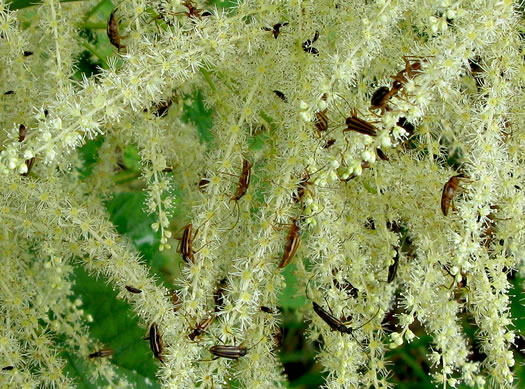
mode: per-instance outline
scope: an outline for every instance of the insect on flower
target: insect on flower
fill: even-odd
[[[326,131],[328,128],[328,120],[327,113],[328,107],[323,110],[315,113],[315,118],[314,123],[316,127],[318,135],[318,137],[321,137],[321,133]],[[326,101],[327,97],[327,96],[326,92],[322,97],[322,101]]]
[[[345,334],[349,334],[353,336],[357,341],[353,332],[363,327],[374,319],[378,314],[380,309],[367,321],[359,327],[353,328],[347,325],[346,322],[343,322],[344,319],[337,319],[334,315],[330,308],[330,312],[327,311],[314,301],[312,299],[312,304],[314,312],[327,324],[328,324],[332,331],[336,331]],[[313,277],[313,275],[308,282],[306,287],[308,288],[308,285]]]
[[[452,177],[445,183],[442,194],[441,199],[441,209],[444,216],[447,216],[450,206],[455,195],[456,191],[464,189],[460,185],[460,181],[466,181],[471,182],[468,178],[461,174]]]
[[[135,294],[139,294],[142,293],[142,290],[139,289],[132,286],[127,285],[126,284],[125,289],[131,293]]]
[[[209,352],[216,356],[211,360],[215,360],[221,357],[224,358],[237,360],[241,357],[246,355],[248,348],[244,347],[242,343],[238,345],[217,345],[210,348]],[[265,338],[263,338],[254,346],[251,347],[253,348],[261,341]],[[234,337],[234,344],[236,341]]]
[[[375,137],[377,133],[377,128],[372,124],[365,120],[361,119],[357,116],[357,109],[353,109],[351,117],[346,118],[345,123],[347,128],[343,130],[343,133],[353,131],[366,135],[373,137]]]
[[[9,371],[14,369],[14,366],[10,366],[12,365],[4,367],[1,369],[4,371]]]
[[[393,263],[389,266],[388,271],[387,283],[392,283],[396,277],[399,263],[399,249],[396,249],[396,255],[394,256]]]
[[[188,18],[192,18],[201,19],[201,16],[205,16],[212,15],[208,12],[205,13],[207,14],[203,14],[203,10],[196,7],[191,0],[185,0],[182,5],[188,9],[188,10],[185,14]]]
[[[164,360],[162,355],[164,344],[163,346],[163,341],[156,323],[152,323],[149,330],[149,337],[145,339],[149,341],[151,349],[155,358],[159,359],[164,364]]]
[[[273,310],[272,312],[271,308],[265,306],[261,306],[260,309],[261,311],[269,314],[273,314]]]
[[[201,335],[205,332],[215,319],[215,316],[211,315],[199,323],[198,323],[195,329],[188,335],[189,339],[193,341],[195,338]]]
[[[35,157],[33,157],[25,161],[26,167],[27,167],[27,171],[26,172],[22,174],[22,176],[27,177],[31,171],[35,161]],[[18,137],[19,142],[23,142],[25,138],[27,133],[26,131],[26,127],[22,124],[20,124],[19,129],[19,139]]]
[[[287,99],[283,92],[282,92],[278,90],[273,90],[273,91],[277,97],[278,97],[285,102],[287,102]]]
[[[242,344],[237,346],[233,345],[220,345],[212,346],[209,350],[214,356],[213,361],[221,357],[229,359],[234,359],[236,360],[243,356],[245,356],[247,352],[247,348],[243,347]]]
[[[226,292],[226,278],[223,278],[219,283],[218,287],[214,295],[215,308],[214,309],[215,313],[219,312],[223,306],[224,304],[224,299]]]
[[[236,192],[231,198],[230,200],[237,201],[241,199],[246,193],[250,183],[251,173],[251,169],[253,165],[247,160],[243,158],[243,165],[241,174],[239,177],[239,181]]]
[[[174,311],[177,312],[179,308],[180,308],[182,304],[182,300],[178,295],[176,291],[177,290],[173,290],[168,294],[171,298],[172,302],[174,306]]]
[[[107,25],[107,35],[111,44],[115,46],[119,51],[126,48],[126,46],[122,45],[120,40],[125,37],[120,36],[119,29],[119,22],[116,17],[117,8],[112,10],[112,11],[109,17]]]
[[[18,140],[19,142],[23,142],[26,136],[26,127],[22,124],[20,124],[19,129],[19,136]]]
[[[300,236],[301,230],[297,218],[293,218],[291,223],[287,238],[287,240],[282,258],[277,268],[284,268],[290,263],[294,256],[299,246],[300,240]]]
[[[311,46],[315,43],[319,37],[319,31],[316,31],[314,36],[312,40],[308,39],[302,44],[302,47],[305,52],[317,56],[319,55],[319,50],[316,48]]]
[[[382,110],[380,115],[383,115],[386,111],[390,111],[390,106],[389,108],[388,103],[402,88],[402,84],[395,80],[391,89],[387,87],[383,86],[377,89],[373,94],[371,98],[371,107],[368,109],[372,112],[378,109]]]
[[[403,56],[402,58],[405,63],[405,68],[399,72],[391,78],[400,83],[402,88],[410,79],[414,78],[418,75],[422,73],[422,61],[426,61],[426,57],[416,56]]]
[[[240,210],[238,202],[246,193],[248,189],[250,183],[251,175],[251,168],[254,166],[245,158],[243,158],[243,164],[241,173],[239,176],[228,173],[222,172],[225,174],[239,178],[236,191],[234,195],[230,199],[230,201],[235,201],[237,209],[237,219],[234,225],[227,230],[232,230],[237,224],[239,220],[240,216]]]
[[[273,24],[273,28],[266,27],[262,27],[263,30],[268,31],[272,31],[274,37],[276,40],[280,33],[280,28],[288,25],[290,23],[286,22],[281,22],[283,23],[278,23],[274,25]]]
[[[196,230],[192,237],[193,224],[189,222],[184,228],[183,234],[181,238],[176,237],[174,238],[180,241],[177,250],[182,256],[185,262],[189,264],[194,262],[194,254],[200,251],[204,246],[198,250],[194,250],[192,246],[192,242],[196,237],[199,231],[200,225]],[[208,219],[204,224],[205,223],[210,220]]]
[[[337,274],[339,273],[339,269],[333,269],[332,272],[333,277],[334,275],[333,282],[334,286],[339,290],[345,292],[349,297],[356,298],[358,297],[358,289],[353,286],[348,280],[344,279],[343,279],[341,283],[337,278]]]
[[[95,358],[100,358],[110,356],[114,354],[114,350],[110,349],[102,349],[88,355],[90,356],[88,356],[90,359]]]

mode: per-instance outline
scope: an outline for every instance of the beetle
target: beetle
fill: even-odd
[[[398,81],[394,81],[392,88],[390,89],[387,87],[383,86],[377,89],[373,94],[371,98],[371,106],[368,110],[372,112],[378,109],[382,110],[380,115],[384,115],[386,111],[390,111],[390,106],[389,108],[388,103],[402,88],[402,84]]]
[[[288,25],[289,23],[287,22],[284,22],[280,23],[274,24],[272,28],[266,27],[262,27],[263,30],[268,31],[272,31],[274,37],[276,40],[280,33],[280,28]]]
[[[142,293],[142,290],[139,289],[132,286],[126,285],[125,288],[127,290],[131,293],[138,294]]]
[[[204,332],[205,332],[214,320],[216,316],[210,315],[209,317],[203,320],[199,323],[197,325],[195,329],[188,335],[189,339],[193,341],[196,337],[200,336]]]
[[[10,365],[10,366],[3,367],[2,370],[5,371],[9,371],[14,369],[14,366]]]
[[[180,240],[178,250],[181,254],[184,260],[188,263],[194,263],[194,254],[195,252],[192,247],[192,243],[193,239],[197,236],[198,228],[195,232],[192,237],[192,230],[193,226],[191,222],[184,227],[183,234],[181,238],[174,238]]]
[[[343,291],[348,295],[353,298],[357,298],[358,296],[358,289],[353,286],[348,280],[344,279],[342,280],[345,282],[339,282],[337,278],[337,274],[340,270],[334,269],[332,271],[333,279],[333,283],[335,287],[339,290]]]
[[[273,314],[273,312],[271,308],[265,306],[261,306],[260,309],[261,311],[269,314]]]
[[[323,110],[315,113],[315,118],[314,123],[316,127],[318,135],[318,137],[321,137],[321,133],[326,131],[328,128],[328,120],[327,113],[328,107]],[[326,92],[322,97],[322,101],[326,101],[327,97],[327,96]]]
[[[173,101],[171,98],[165,101],[162,101],[154,105],[154,109],[153,113],[158,117],[161,118],[166,116],[168,112],[169,107],[172,105]]]
[[[23,142],[26,136],[26,127],[22,124],[20,124],[19,129],[19,136],[18,140],[19,142]]]
[[[214,309],[215,313],[219,312],[224,304],[224,297],[226,293],[226,283],[227,279],[223,278],[219,283],[218,287],[214,295],[215,308]]]
[[[394,256],[393,263],[389,266],[388,270],[387,283],[392,283],[396,277],[399,263],[399,249],[396,249],[396,255]]]
[[[286,97],[284,93],[278,90],[273,90],[273,91],[277,97],[278,97],[285,102],[288,102]]]
[[[176,291],[177,290],[172,290],[169,294],[170,298],[171,297],[173,305],[174,305],[174,311],[177,312],[179,308],[180,308],[182,304],[182,300],[178,295]]]
[[[202,224],[196,230],[192,237],[193,224],[190,223],[183,227],[183,233],[181,237],[176,237],[174,238],[180,241],[177,250],[182,256],[185,262],[189,264],[194,263],[194,254],[200,251],[205,245],[200,248],[201,249],[195,250],[192,247],[192,243],[198,234],[199,230],[201,226],[209,221],[214,214],[214,213]]]
[[[246,193],[250,183],[251,173],[251,168],[254,166],[247,159],[243,158],[243,165],[236,192],[229,200],[237,201],[243,197]]]
[[[147,338],[149,341],[151,349],[155,358],[159,359],[163,363],[165,362],[162,355],[163,350],[164,346],[163,341],[156,323],[152,323],[149,330],[149,337]]]
[[[243,347],[242,344],[237,346],[233,345],[220,345],[212,346],[209,350],[214,356],[213,361],[221,357],[229,359],[234,359],[236,360],[243,356],[247,355],[247,348]]]
[[[377,133],[377,128],[372,124],[365,120],[361,119],[357,116],[357,110],[354,109],[350,117],[346,118],[345,123],[347,128],[343,130],[343,133],[350,131],[355,131],[359,133],[373,137],[375,137]]]
[[[103,349],[92,353],[88,356],[90,359],[95,358],[100,358],[110,356],[114,354],[114,350],[110,349]]]
[[[243,158],[243,164],[241,173],[239,177],[239,182],[238,182],[236,191],[229,201],[235,201],[238,213],[237,214],[237,219],[234,225],[227,230],[232,230],[237,224],[239,220],[240,216],[240,210],[238,202],[246,193],[248,189],[250,183],[251,175],[251,171],[253,164],[249,162],[246,158]],[[232,175],[233,174],[225,173],[224,174]]]
[[[124,38],[120,36],[119,29],[119,23],[116,17],[117,8],[114,8],[111,13],[108,20],[107,25],[107,35],[111,44],[115,46],[118,49],[119,53],[121,49],[127,48],[121,44],[121,39]]]
[[[201,16],[206,16],[208,15],[203,15],[203,10],[196,7],[191,0],[185,0],[182,5],[184,6],[189,10],[185,13],[188,18],[194,17],[193,18],[201,19]]]
[[[451,204],[454,196],[457,190],[464,189],[460,185],[460,181],[469,181],[467,177],[465,177],[461,174],[452,177],[445,183],[442,194],[441,199],[441,209],[444,216],[447,216]]]
[[[322,168],[315,172],[311,174],[310,174],[308,170],[308,165],[305,169],[305,173],[299,182],[296,191],[292,194],[292,198],[295,203],[297,203],[302,200],[307,190],[307,185],[311,184],[310,180],[311,176],[312,175],[323,169],[324,168]]]
[[[206,189],[206,188],[210,182],[210,180],[209,179],[205,177],[200,180],[198,184],[199,190],[203,193],[205,193]]]
[[[401,84],[401,87],[405,85],[408,81],[408,80],[413,78],[422,73],[422,61],[426,61],[425,57],[417,56],[403,56],[402,58],[405,63],[405,68],[399,72],[391,78],[393,79]]]
[[[360,326],[355,328],[348,326],[342,321],[336,318],[332,314],[327,311],[314,301],[312,301],[313,309],[316,314],[326,323],[328,324],[332,331],[336,331],[345,334],[349,334],[353,336],[355,340],[359,342],[353,333],[355,331],[363,327],[374,319],[378,315],[380,308],[370,319]]]
[[[336,140],[337,139],[331,138],[326,141],[326,142],[322,147],[323,149],[327,149],[331,147],[331,146],[335,144]]]
[[[315,43],[319,37],[319,31],[316,31],[312,40],[308,39],[302,44],[302,47],[305,52],[317,56],[319,55],[319,50],[316,48],[311,46]]]
[[[290,263],[294,256],[299,246],[300,240],[300,236],[301,230],[297,218],[294,218],[291,225],[288,233],[287,240],[282,258],[277,268],[284,268]]]

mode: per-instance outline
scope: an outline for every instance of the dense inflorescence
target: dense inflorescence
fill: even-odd
[[[285,284],[281,269],[294,264],[296,288],[312,301],[302,310],[309,326],[309,338],[323,344],[317,358],[327,372],[326,388],[390,387],[387,351],[415,338],[411,326],[420,326],[433,338],[428,357],[434,381],[441,386],[511,386],[514,334],[510,312],[508,273],[524,271],[524,160],[525,151],[524,100],[523,20],[512,0],[433,1],[385,0],[362,2],[245,0],[227,12],[191,1],[122,1],[112,15],[110,34],[119,34],[117,48],[99,73],[74,83],[75,56],[81,48],[77,30],[96,2],[63,3],[47,0],[38,5],[28,27],[0,0],[2,145],[0,155],[0,247],[3,259],[0,287],[0,360],[7,366],[0,375],[3,387],[71,386],[56,339],[66,338],[68,348],[94,360],[89,374],[125,388],[129,383],[115,379],[113,368],[100,344],[90,336],[80,296],[73,296],[73,267],[80,265],[92,275],[104,277],[125,298],[150,334],[150,345],[159,362],[158,379],[164,387],[221,387],[234,376],[246,388],[282,387],[286,380],[276,354],[273,335],[279,325],[278,298]],[[131,144],[137,146],[147,198],[144,207],[158,219],[152,227],[160,233],[160,250],[179,248],[183,268],[172,296],[152,277],[136,250],[110,224],[103,202],[115,189],[116,152]],[[205,144],[194,127],[182,120],[183,97],[198,89],[213,112],[212,140]],[[91,177],[78,175],[80,145],[103,134],[103,140]],[[475,361],[460,319],[466,315],[476,328],[483,360]],[[388,334],[380,323],[396,304],[399,326]],[[179,233],[172,220],[176,212],[185,213],[192,226]],[[340,318],[352,314],[352,324]]]

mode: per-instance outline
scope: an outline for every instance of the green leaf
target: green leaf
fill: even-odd
[[[298,292],[296,279],[293,273],[294,273],[296,267],[293,262],[284,269],[283,274],[285,278],[286,286],[283,290],[279,298],[279,302],[280,306],[284,309],[291,309],[296,310],[302,307],[306,302],[305,296],[297,296]]]
[[[10,10],[15,10],[22,9],[30,7],[37,6],[42,4],[42,1],[32,0],[14,0],[10,2],[8,1],[9,6]],[[61,0],[61,2],[71,2],[76,1],[78,0]]]
[[[99,136],[92,140],[88,140],[85,145],[78,149],[78,151],[80,154],[80,158],[84,161],[84,165],[82,169],[78,169],[82,179],[86,178],[92,174],[93,167],[98,160],[98,150],[104,141],[104,136]]]
[[[195,91],[193,95],[185,95],[184,112],[182,118],[186,123],[193,122],[197,128],[201,141],[210,142],[213,138],[210,130],[212,126],[212,117],[211,119],[212,110],[207,110],[204,105],[202,93],[199,91]],[[186,101],[190,101],[190,104],[186,104]]]
[[[140,172],[142,168],[141,169],[140,161],[141,159],[139,155],[137,147],[134,145],[127,145],[123,151],[122,157],[124,165],[128,170],[131,170],[136,172]]]
[[[111,200],[106,203],[106,207],[110,215],[110,219],[120,234],[127,235],[132,241],[135,247],[138,249],[148,262],[152,261],[154,257],[158,252],[160,241],[160,232],[154,232],[150,225],[158,221],[154,215],[147,215],[143,210],[146,194],[142,193],[126,192],[115,194]]]
[[[118,367],[118,373],[140,387],[144,387],[146,381],[156,382],[155,373],[157,369],[157,365],[149,347],[148,341],[144,341],[145,329],[140,328],[137,318],[133,315],[130,305],[123,301],[115,299],[117,294],[101,280],[97,280],[89,275],[81,268],[77,268],[75,272],[76,282],[74,287],[75,295],[82,297],[84,311],[92,316],[94,321],[90,323],[90,334],[93,338],[97,339],[106,347],[114,350],[114,354],[111,358],[111,362]],[[104,387],[100,385],[92,386],[87,385],[88,379],[83,378],[85,367],[82,356],[70,356],[70,363],[67,369],[75,376],[85,384],[77,387],[93,388]]]

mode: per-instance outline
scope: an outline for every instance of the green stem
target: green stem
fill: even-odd
[[[80,28],[88,28],[92,30],[101,30],[99,29],[105,30],[107,27],[107,23],[101,23],[85,22],[85,23],[80,25]]]

